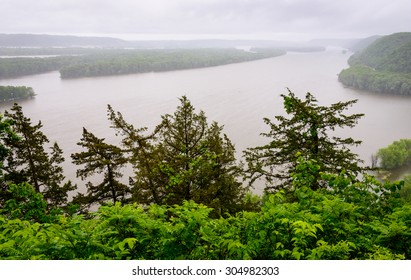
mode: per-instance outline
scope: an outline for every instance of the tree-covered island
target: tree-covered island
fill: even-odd
[[[30,87],[22,86],[0,86],[0,103],[4,102],[13,101],[29,98],[31,98],[35,96],[34,90]]]
[[[53,57],[26,57],[0,58],[0,78],[7,78],[44,73],[52,71],[60,71],[62,79],[86,77],[104,76],[167,71],[200,68],[216,66],[262,59],[274,57],[285,54],[284,50],[273,48],[256,48],[249,51],[237,49],[206,49],[158,49],[154,50],[120,49],[97,49],[85,51],[79,50],[79,55],[65,55]]]

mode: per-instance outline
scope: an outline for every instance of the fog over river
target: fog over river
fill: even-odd
[[[138,127],[147,126],[151,131],[160,121],[161,115],[174,112],[179,103],[178,97],[186,95],[197,110],[203,110],[210,122],[214,120],[224,127],[224,131],[235,144],[239,159],[244,149],[265,143],[269,141],[258,135],[269,128],[263,123],[263,118],[284,114],[280,94],[287,92],[287,87],[302,98],[308,90],[316,97],[321,104],[328,105],[335,102],[360,99],[350,112],[366,114],[356,127],[343,131],[345,136],[364,141],[362,145],[354,150],[366,163],[370,164],[371,154],[394,141],[403,138],[411,138],[411,97],[394,96],[369,93],[345,88],[338,82],[337,75],[346,66],[350,54],[337,49],[329,49],[325,52],[307,53],[289,53],[283,56],[262,60],[201,69],[105,77],[61,80],[58,72],[0,81],[0,85],[29,86],[33,88],[37,95],[34,99],[20,101],[25,115],[31,118],[33,123],[41,120],[44,126],[43,131],[51,141],[57,141],[66,154],[65,173],[69,179],[75,179],[76,166],[71,163],[70,154],[81,150],[76,144],[80,140],[83,126],[99,137],[105,137],[115,142],[115,137],[106,116],[107,104],[111,104],[114,110],[121,112],[127,121]],[[1,113],[10,108],[12,104],[0,105]],[[84,183],[79,183],[79,189],[83,188]]]

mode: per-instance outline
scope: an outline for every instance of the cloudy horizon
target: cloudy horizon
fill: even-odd
[[[348,0],[336,2],[328,0],[281,0],[277,1],[261,0],[158,0],[143,1],[119,0],[114,1],[94,0],[0,0],[2,7],[0,14],[0,32],[9,34],[22,33],[94,36],[108,36],[131,40],[142,39],[249,39],[306,40],[316,38],[356,38],[410,31],[411,2],[407,0]]]

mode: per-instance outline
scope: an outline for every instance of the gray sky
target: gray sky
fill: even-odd
[[[122,38],[142,38],[130,34],[151,34],[150,39],[162,38],[189,38],[184,34],[190,34],[191,38],[200,38],[221,37],[221,33],[229,38],[289,39],[293,38],[306,39],[324,37],[363,37],[377,34],[384,35],[402,31],[411,31],[411,0],[405,0],[0,0],[0,33],[37,33],[90,35],[94,34],[110,35],[125,34]]]

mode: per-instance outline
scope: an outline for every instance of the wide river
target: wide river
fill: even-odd
[[[243,149],[265,143],[269,141],[258,135],[269,128],[263,123],[263,118],[284,114],[280,94],[286,93],[288,87],[299,96],[303,97],[307,91],[315,95],[321,104],[327,105],[337,102],[355,99],[359,100],[350,112],[365,113],[356,128],[343,130],[345,136],[364,141],[361,146],[353,149],[366,163],[370,164],[371,154],[400,138],[411,138],[411,97],[374,94],[345,88],[338,82],[337,75],[347,64],[350,53],[343,54],[341,50],[330,49],[324,52],[310,53],[289,53],[283,56],[262,60],[208,68],[190,70],[118,76],[61,80],[58,72],[0,81],[0,85],[21,85],[33,87],[37,95],[34,99],[21,101],[24,113],[35,122],[41,120],[44,126],[43,131],[51,141],[57,141],[66,154],[65,173],[68,178],[75,180],[75,171],[77,167],[71,163],[70,154],[81,150],[76,144],[80,140],[83,126],[98,136],[115,141],[114,131],[110,129],[106,114],[107,104],[111,104],[116,111],[120,111],[128,121],[138,127],[147,126],[151,131],[159,122],[162,115],[174,112],[179,103],[178,98],[186,94],[197,110],[203,110],[210,121],[214,120],[224,127],[224,131],[234,143],[240,159]],[[10,108],[12,104],[2,104],[0,108],[1,113]],[[79,183],[80,190],[83,184]]]

